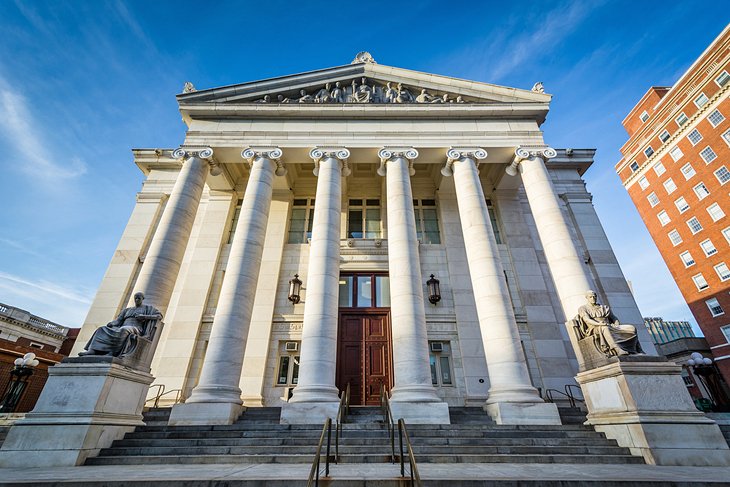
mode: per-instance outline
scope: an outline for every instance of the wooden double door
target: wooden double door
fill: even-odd
[[[337,388],[343,391],[349,382],[350,386],[350,405],[379,405],[381,385],[385,385],[385,390],[390,390],[392,385],[392,367],[390,315],[388,310],[341,310],[339,314],[337,364]]]

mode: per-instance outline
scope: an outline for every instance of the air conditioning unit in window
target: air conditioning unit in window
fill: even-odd
[[[289,341],[285,343],[285,350],[288,352],[294,352],[298,351],[298,342],[294,341]]]
[[[431,342],[430,344],[430,348],[432,352],[442,352],[443,350],[443,343],[441,342]]]

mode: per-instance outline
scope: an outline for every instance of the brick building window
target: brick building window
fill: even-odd
[[[723,133],[722,136],[722,137],[727,144],[730,145],[730,129],[729,129]]]
[[[681,236],[677,230],[673,230],[668,233],[668,236],[673,245],[676,246],[683,242]]]
[[[709,100],[707,96],[703,93],[702,93],[694,100],[694,104],[699,108],[703,107]]]
[[[705,302],[709,309],[713,317],[719,316],[724,314],[724,310],[716,298],[711,298],[705,301]]]
[[[654,192],[651,192],[647,197],[648,200],[652,208],[659,204],[659,199]]]
[[[688,117],[682,112],[675,120],[678,126],[682,127],[681,126],[688,121]]]
[[[699,131],[696,128],[689,133],[687,137],[693,146],[700,142],[703,138]]]
[[[642,122],[646,122],[649,118],[649,115],[647,111],[645,110],[640,114],[640,118]]]
[[[666,170],[664,166],[661,162],[657,162],[653,167],[654,171],[655,172],[657,176],[661,176]]]
[[[693,234],[695,234],[702,230],[703,228],[699,221],[696,217],[692,217],[686,222],[692,233]]]
[[[680,257],[683,263],[686,268],[691,266],[695,264],[695,261],[688,250],[680,254]]]
[[[653,147],[649,146],[644,150],[644,153],[647,158],[651,157],[654,153]]]
[[[705,289],[709,288],[709,286],[707,282],[701,273],[693,276],[692,275],[692,279],[698,290],[699,291],[705,290]]]
[[[724,71],[715,79],[715,83],[719,85],[720,87],[724,87],[730,80],[730,75],[727,71]]]
[[[664,182],[663,185],[668,194],[670,194],[674,192],[677,188],[677,187],[672,178],[670,178]]]
[[[722,230],[723,235],[730,244],[730,227],[729,227]]]
[[[708,119],[708,120],[713,127],[717,127],[725,118],[719,111],[720,110],[715,109],[709,114]]]
[[[710,163],[718,157],[710,146],[705,147],[700,153],[700,155],[704,161],[708,164]]]
[[[634,161],[630,164],[630,168],[632,172],[635,172],[639,170],[639,166],[637,162],[635,161]]]
[[[659,220],[662,225],[663,226],[667,225],[671,220],[666,211],[661,211],[657,216]]]
[[[720,328],[727,342],[730,343],[730,325],[726,325]]]
[[[677,146],[676,146],[670,150],[670,155],[675,162],[680,159],[683,155],[683,153],[679,147]]]
[[[641,177],[638,182],[638,183],[642,190],[646,189],[649,185],[649,183],[646,177]]]
[[[705,183],[698,183],[700,184],[696,185],[693,189],[699,200],[701,200],[708,196],[709,196],[710,192],[704,184]]]
[[[705,255],[708,257],[717,253],[717,250],[713,243],[712,243],[710,239],[706,239],[700,243],[700,247],[701,247]]]
[[[719,182],[723,185],[729,181],[730,181],[730,171],[725,167],[727,166],[722,166],[721,168],[717,169],[714,173]]]
[[[659,134],[659,138],[661,141],[662,142],[666,142],[670,137],[670,133],[665,129]]]
[[[678,210],[679,210],[680,214],[686,211],[690,207],[688,203],[686,201],[684,197],[679,197],[674,203]]]
[[[725,262],[715,265],[714,268],[719,277],[721,281],[725,281],[729,279],[730,279],[730,270]]]
[[[686,180],[688,180],[696,174],[696,172],[693,168],[690,163],[686,163],[681,169],[681,171],[684,176]]]
[[[710,215],[713,221],[715,222],[724,217],[725,215],[724,211],[723,211],[717,203],[714,203],[708,207],[707,211]]]

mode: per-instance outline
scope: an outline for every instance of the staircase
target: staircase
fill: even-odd
[[[250,408],[233,425],[215,426],[166,426],[169,409],[154,409],[145,414],[146,424],[100,452],[99,456],[87,460],[86,465],[240,464],[276,463],[281,464],[311,464],[322,429],[322,425],[279,425],[280,408]],[[494,424],[480,408],[451,408],[452,425],[407,425],[418,464],[492,463],[642,464],[643,458],[631,456],[628,451],[590,428],[579,424],[556,426],[515,426]],[[352,407],[340,439],[340,463],[391,463],[390,442],[378,408]],[[334,434],[331,451],[334,455]]]

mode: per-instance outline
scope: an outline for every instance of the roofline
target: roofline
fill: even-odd
[[[665,89],[670,90],[672,86],[651,86],[634,106],[621,122],[623,126],[626,121],[630,118],[652,91],[658,89]]]

